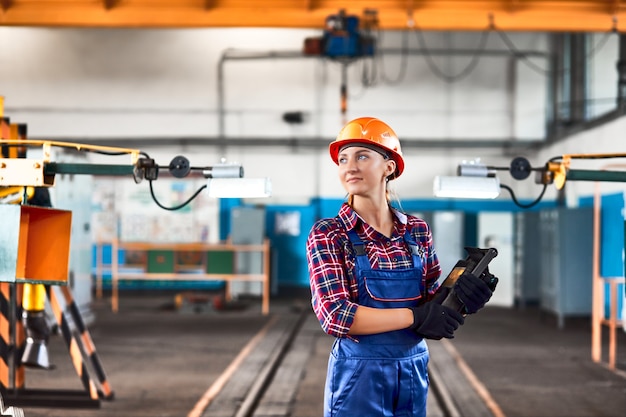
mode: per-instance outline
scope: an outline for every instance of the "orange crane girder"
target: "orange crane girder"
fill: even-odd
[[[151,28],[232,27],[323,28],[326,17],[344,8],[348,14],[362,15],[365,10],[376,10],[380,29],[399,30],[408,28],[413,23],[423,30],[460,31],[479,31],[494,27],[506,31],[573,31],[600,32],[613,30],[622,32],[626,30],[626,0],[377,0],[256,0],[72,0],[0,0],[0,26],[102,27]]]

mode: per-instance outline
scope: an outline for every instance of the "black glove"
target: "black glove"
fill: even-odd
[[[457,280],[454,285],[455,294],[464,305],[467,313],[471,314],[475,313],[487,303],[491,297],[493,293],[485,281],[466,271]]]
[[[462,315],[450,308],[434,302],[427,302],[417,307],[410,307],[413,313],[414,321],[410,328],[423,338],[439,340],[442,338],[454,338],[453,333],[458,327],[464,323],[464,319]]]

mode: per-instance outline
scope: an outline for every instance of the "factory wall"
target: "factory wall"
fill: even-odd
[[[29,137],[105,143],[113,139],[142,148],[164,165],[177,154],[187,155],[193,165],[211,165],[223,158],[244,164],[247,176],[270,176],[274,184],[274,196],[278,201],[301,202],[315,196],[340,197],[343,192],[335,179],[334,168],[323,149],[347,119],[365,115],[377,116],[391,124],[405,143],[404,152],[408,161],[406,174],[393,185],[403,198],[431,197],[432,176],[452,174],[460,160],[479,158],[492,165],[508,165],[514,151],[538,163],[544,163],[529,144],[545,140],[548,120],[547,34],[537,33],[451,33],[383,32],[379,38],[379,49],[384,52],[375,63],[362,59],[347,65],[348,102],[345,116],[340,110],[341,63],[320,57],[294,58],[302,49],[305,37],[321,35],[319,30],[259,29],[114,30],[0,27],[4,47],[0,51],[0,92],[5,98],[5,111],[14,121],[28,124]],[[614,107],[617,81],[615,65],[618,37],[599,34],[591,39],[593,53],[589,53],[589,115],[598,115]],[[240,147],[236,141],[243,139],[285,139],[285,146]],[[285,123],[283,114],[296,111],[304,114],[302,124]],[[226,138],[226,146],[202,146],[202,139]],[[523,198],[532,198],[535,191],[520,184],[513,184]],[[438,147],[409,146],[409,141],[442,141]],[[400,53],[402,43],[418,53],[403,57]],[[596,151],[611,150],[614,143],[600,146],[593,140]],[[493,142],[494,147],[471,148],[472,144]],[[469,144],[463,147],[445,146],[449,140]],[[307,139],[321,143],[321,149],[301,142]],[[521,51],[528,54],[523,58],[513,56]],[[473,54],[480,50],[501,52]]]
[[[267,231],[273,235],[278,251],[302,246],[302,240],[315,218],[334,215],[345,195],[325,148],[347,119],[365,115],[379,116],[393,126],[403,142],[407,166],[403,176],[391,184],[405,210],[429,215],[439,211],[461,212],[469,216],[465,244],[478,244],[480,212],[519,212],[506,194],[490,202],[464,202],[437,200],[432,197],[432,182],[435,175],[452,175],[461,160],[478,158],[491,165],[507,166],[515,155],[527,156],[535,167],[542,165],[551,157],[565,153],[624,151],[620,133],[625,129],[623,118],[540,149],[536,144],[545,140],[549,114],[547,65],[548,35],[540,33],[488,33],[423,33],[422,43],[416,32],[384,32],[378,42],[383,54],[378,61],[354,61],[347,66],[348,101],[346,114],[340,114],[341,63],[319,57],[296,57],[306,37],[320,35],[320,30],[258,29],[115,30],[0,27],[0,94],[5,96],[5,112],[13,121],[28,124],[29,137],[107,143],[115,140],[142,149],[164,167],[176,155],[187,156],[193,166],[211,166],[223,159],[243,164],[246,177],[271,177],[274,196],[264,201],[212,202],[202,198],[193,204],[206,210],[201,217],[151,208],[147,182],[135,184],[129,179],[95,178],[95,188],[114,202],[131,231],[147,233],[142,221],[160,225],[158,234],[168,240],[198,239],[198,231],[207,225],[206,240],[223,239],[230,232],[226,211],[237,205],[261,205],[267,208]],[[594,49],[589,58],[588,88],[594,105],[589,108],[590,118],[613,108],[617,79],[615,68],[617,37],[591,36]],[[183,185],[164,177],[153,184],[166,203],[174,203],[201,185],[201,180],[189,180]],[[298,236],[275,235],[276,215],[299,211],[302,220]],[[593,193],[589,184],[573,183],[565,186],[566,203],[574,208]],[[523,201],[532,201],[541,189],[530,180],[519,182],[503,177]],[[300,261],[298,270],[281,272],[284,281],[299,286],[307,284],[305,266]],[[106,204],[94,206],[102,224],[118,223],[119,219],[107,219]],[[540,207],[554,206],[559,194],[550,186]],[[303,112],[303,123],[287,123],[282,116],[287,112]],[[93,163],[122,163],[118,157],[88,155]],[[399,52],[404,41],[420,53],[403,57]],[[602,190],[608,194],[623,192],[622,184],[606,184]],[[519,51],[529,52],[524,58],[512,53],[504,39],[509,39]],[[275,146],[262,145],[261,139],[284,139],[284,144]],[[259,146],[240,145],[240,139],[259,140]],[[438,142],[437,146],[408,146],[419,141]],[[475,55],[483,47],[500,53]],[[446,145],[449,140],[466,146]],[[215,138],[227,140],[215,145]]]
[[[284,57],[285,52],[300,53],[305,37],[321,35],[317,30],[253,29],[133,30],[0,28],[3,41],[1,86],[12,114],[31,123],[31,136],[90,138],[208,137],[212,136],[285,138],[308,137],[332,137],[343,124],[339,97],[342,65],[337,61],[315,57]],[[403,35],[412,49],[420,48],[416,32],[386,32],[380,36],[379,47],[384,54],[375,67],[369,61],[356,61],[348,65],[347,78],[349,98],[347,117],[371,113],[389,121],[403,138],[513,139],[520,140],[542,139],[545,127],[545,75],[534,72],[521,60],[515,58],[495,33],[487,36],[486,42],[481,33],[424,33],[426,47],[433,50],[429,60],[417,55],[404,58],[399,53]],[[543,33],[510,34],[517,48],[537,54],[527,59],[547,67],[546,37]],[[291,125],[281,120],[286,111],[303,111],[307,120],[302,125]],[[483,47],[503,53],[481,55],[473,62],[473,52]],[[442,55],[440,51],[469,51],[464,53]],[[462,72],[470,64],[475,64],[472,71]],[[432,70],[434,64],[440,73]]]

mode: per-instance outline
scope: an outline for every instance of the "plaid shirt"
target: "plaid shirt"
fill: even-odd
[[[307,240],[307,256],[313,309],[320,322],[322,328],[327,334],[337,337],[346,337],[351,327],[358,304],[358,285],[355,273],[355,254],[347,234],[348,230],[355,229],[364,244],[371,267],[375,269],[404,269],[413,267],[411,254],[404,240],[404,234],[407,228],[412,236],[423,251],[423,287],[429,290],[424,294],[428,300],[436,290],[436,281],[442,272],[433,246],[431,230],[425,221],[414,216],[404,214],[394,209],[394,229],[391,238],[387,238],[362,220],[348,204],[344,203],[341,208],[337,217],[319,220],[313,225]]]

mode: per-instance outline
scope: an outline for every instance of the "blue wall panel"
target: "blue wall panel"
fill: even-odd
[[[272,276],[277,282],[278,287],[297,287],[305,289],[309,286],[306,256],[306,239],[311,228],[316,220],[336,216],[345,198],[313,198],[308,206],[276,205],[266,205],[266,224],[267,236],[270,241],[273,262],[272,267]],[[405,212],[419,212],[443,210],[458,210],[467,213],[471,221],[467,223],[465,234],[466,245],[476,246],[476,214],[482,211],[523,211],[510,200],[464,200],[442,199],[408,199],[391,203]],[[241,199],[221,199],[220,204],[220,239],[228,238],[230,231],[230,213],[233,208],[242,205]],[[298,235],[292,235],[276,230],[276,218],[290,213],[298,213],[300,220],[299,231]],[[554,201],[545,201],[532,208],[539,209],[543,207],[555,207]]]
[[[317,219],[336,216],[344,198],[313,198],[308,206],[278,205],[270,205],[264,206],[266,210],[266,224],[267,236],[270,240],[273,258],[272,275],[279,286],[308,288],[308,271],[306,261],[306,240],[311,227]],[[465,245],[476,246],[476,219],[478,213],[486,211],[504,211],[515,212],[527,210],[538,210],[555,207],[557,202],[551,200],[543,201],[529,209],[522,209],[508,199],[488,200],[406,199],[392,204],[407,212],[429,212],[441,210],[463,211],[466,217]],[[622,193],[603,196],[601,274],[605,276],[623,276],[624,272],[623,250],[624,246],[624,199]],[[240,199],[221,199],[219,208],[220,226],[219,238],[224,241],[229,237],[231,228],[231,209],[244,205]],[[277,216],[296,212],[300,219],[298,233],[294,235],[277,229],[276,224]],[[580,206],[589,206],[593,204],[592,196],[580,200]],[[110,261],[110,246],[104,253],[105,263]],[[120,250],[120,263],[124,258],[124,253]],[[111,277],[105,275],[105,286],[107,281]],[[127,283],[136,288],[136,283]],[[522,201],[524,205],[531,201]]]
[[[272,275],[278,280],[278,285],[282,286],[308,288],[309,284],[306,256],[306,242],[308,234],[315,220],[315,208],[311,206],[271,206],[266,208],[266,219],[267,235],[271,242],[272,259],[276,261],[272,266],[274,270]],[[299,226],[290,233],[277,225],[277,220],[286,216],[294,216],[299,219]]]
[[[623,193],[603,195],[601,201],[601,235],[600,237],[602,250],[600,256],[600,275],[604,277],[617,277],[624,276],[624,261],[623,257],[624,249],[624,217],[623,213],[624,207],[624,197]],[[593,197],[585,197],[580,200],[580,206],[593,207]]]

